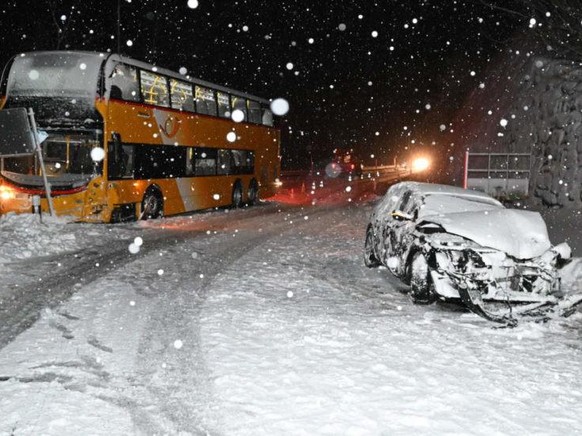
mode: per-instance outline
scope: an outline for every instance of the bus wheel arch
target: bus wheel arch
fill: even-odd
[[[254,205],[258,202],[259,198],[259,185],[256,179],[254,177],[250,182],[247,194],[248,202],[249,205]]]
[[[243,187],[242,182],[239,178],[233,183],[232,198],[232,208],[238,208],[242,207],[243,203]]]
[[[164,198],[160,187],[154,184],[148,187],[145,192],[143,198],[141,206],[141,211],[140,218],[145,220],[150,219],[154,219],[162,217],[164,214]]]

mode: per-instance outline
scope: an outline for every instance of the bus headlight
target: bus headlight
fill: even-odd
[[[0,199],[4,201],[11,200],[15,198],[15,194],[14,190],[9,187],[3,185],[1,186],[0,187]]]

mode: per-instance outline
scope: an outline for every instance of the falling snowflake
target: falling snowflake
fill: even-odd
[[[280,98],[278,98],[272,101],[270,106],[272,111],[275,115],[281,116],[286,115],[289,110],[289,104],[286,99]]]
[[[105,156],[105,150],[100,147],[96,147],[91,150],[91,159],[96,162],[99,162],[103,160]]]
[[[236,109],[232,112],[231,117],[234,122],[242,122],[244,119],[245,115],[243,111],[239,109]]]

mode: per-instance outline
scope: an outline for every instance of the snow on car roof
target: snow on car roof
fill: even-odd
[[[505,209],[501,204],[491,202],[486,198],[471,196],[460,196],[455,194],[451,195],[443,195],[430,193],[425,196],[423,203],[420,207],[419,212],[419,217],[423,217],[436,214],[438,215],[465,212],[481,212],[500,209]]]
[[[460,187],[448,185],[437,184],[418,182],[407,181],[400,183],[405,187],[423,196],[434,195],[447,195],[487,202],[491,204],[502,206],[500,202],[483,192],[474,190],[468,190]]]
[[[539,256],[549,249],[551,245],[548,237],[546,225],[539,213],[530,211],[507,209],[498,201],[482,192],[467,190],[453,186],[416,182],[402,182],[400,189],[409,190],[415,193],[419,202],[418,219],[424,221],[439,224],[449,233],[458,235],[484,246],[502,251],[512,256],[522,259],[527,259]]]

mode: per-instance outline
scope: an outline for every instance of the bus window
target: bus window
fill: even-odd
[[[188,147],[186,153],[186,159],[185,166],[186,164],[185,175],[188,176],[192,176],[194,173],[194,153],[195,149],[192,147]]]
[[[64,173],[66,170],[68,160],[67,143],[61,139],[62,140],[48,140],[43,144],[44,158],[45,166],[48,174],[52,175]]]
[[[234,163],[231,154],[231,150],[224,149],[220,149],[218,152],[218,163],[217,174],[221,175],[233,174],[232,168]]]
[[[113,141],[109,145],[108,173],[110,179],[133,178],[134,173],[135,161],[134,154],[135,146],[123,144]]]
[[[197,148],[194,152],[194,171],[196,176],[216,175],[217,150],[211,149]]]
[[[194,111],[194,103],[191,84],[174,79],[170,79],[170,86],[171,102],[172,108],[181,110],[190,111]]]
[[[166,107],[169,107],[169,96],[168,92],[167,81],[165,77],[148,71],[140,70],[141,86],[141,92],[143,97],[144,103]]]
[[[274,125],[273,120],[273,114],[270,109],[264,108],[263,111],[262,120],[262,124],[268,126],[272,126]]]
[[[249,118],[248,118],[250,122],[254,123],[259,124],[262,122],[261,113],[261,108],[259,103],[255,101],[249,100],[248,102]]]
[[[231,150],[232,157],[233,173],[238,174],[254,174],[254,152],[247,150]]]
[[[229,95],[225,93],[219,92],[217,93],[218,101],[218,115],[221,117],[225,118],[229,118],[231,113],[230,108],[230,106]]]
[[[89,175],[96,173],[96,164],[91,157],[91,149],[98,145],[97,141],[75,135],[71,136],[67,135],[63,136],[59,135],[55,135],[43,142],[43,158],[48,175],[76,174]]]
[[[195,90],[196,112],[203,114],[216,116],[216,105],[215,94],[213,90],[199,86],[195,86]]]
[[[171,178],[182,177],[186,175],[186,149],[183,147],[139,144],[137,152],[135,155],[135,179]]]
[[[134,174],[135,160],[135,145],[129,145],[123,144],[122,147],[122,157],[121,155],[122,161],[121,176],[124,178],[133,178]]]
[[[240,97],[232,96],[231,99],[231,103],[233,111],[235,110],[239,110],[243,112],[244,116],[244,121],[248,120],[246,99]]]
[[[123,64],[117,64],[114,69],[111,76],[111,81],[110,98],[116,98],[125,100],[138,102],[140,99],[139,85],[136,68]]]

